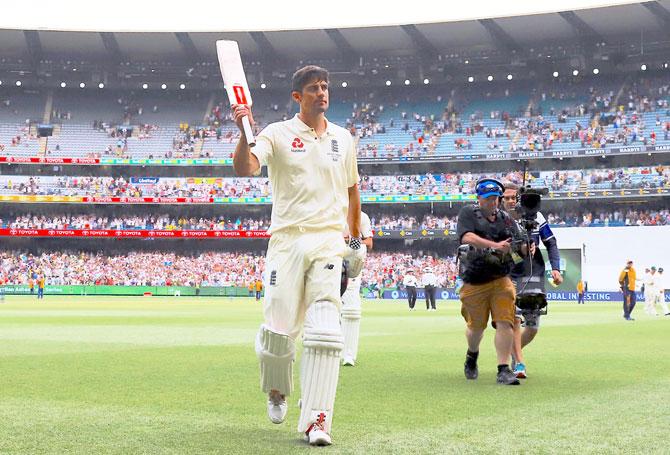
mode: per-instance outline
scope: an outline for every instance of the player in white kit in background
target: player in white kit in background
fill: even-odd
[[[656,305],[660,305],[662,309],[662,314],[666,316],[670,316],[670,310],[665,300],[665,288],[663,272],[663,268],[659,268],[657,273],[655,266],[651,266],[651,273],[647,276],[645,276],[645,307],[648,314],[658,316],[656,309]]]
[[[342,297],[341,319],[342,329],[344,337],[344,348],[342,354],[342,364],[345,366],[354,366],[357,358],[361,315],[361,299],[360,295],[361,279],[360,275],[351,279],[349,277],[346,290]],[[373,248],[373,235],[370,218],[365,212],[361,212],[361,219],[360,230],[362,238],[362,242],[366,245],[368,252]],[[345,239],[349,237],[349,231],[346,232]]]
[[[656,272],[657,270],[655,266],[652,266],[651,269],[646,269],[645,274],[643,279],[645,288],[644,294],[645,304],[645,312],[652,316],[658,316],[656,309],[656,305],[659,295],[658,288],[659,288],[658,284],[659,278]]]
[[[291,120],[270,124],[257,136],[255,147],[250,148],[243,133],[236,147],[233,166],[238,176],[258,175],[262,165],[267,166],[272,192],[273,204],[265,276],[264,320],[256,340],[256,352],[260,361],[261,389],[268,394],[268,416],[273,423],[283,423],[288,409],[286,398],[292,391],[292,366],[295,356],[295,341],[302,332],[303,348],[300,376],[301,387],[300,412],[298,430],[311,445],[328,445],[333,442],[330,436],[341,355],[344,343],[340,322],[340,290],[343,257],[348,263],[349,277],[359,276],[367,248],[361,243],[359,179],[354,141],[349,131],[327,121],[325,113],[329,106],[328,71],[315,66],[306,66],[293,75],[291,96],[300,106],[300,112]],[[242,119],[246,114],[253,123],[249,106],[235,104],[233,111],[236,124],[243,131]],[[351,237],[348,245],[343,241],[342,234],[351,225]]]
[[[665,300],[665,291],[670,287],[668,284],[668,279],[666,275],[664,275],[664,269],[661,267],[659,267],[658,272],[658,277],[657,281],[658,287],[658,303],[662,306],[663,310],[664,316],[670,316],[670,310]]]

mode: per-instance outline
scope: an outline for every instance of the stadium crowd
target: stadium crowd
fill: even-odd
[[[164,178],[126,179],[122,177],[30,177],[0,176],[0,193],[6,194],[80,196],[115,197],[183,197],[198,198],[221,197],[262,197],[270,195],[271,189],[267,178]],[[660,166],[653,167],[545,171],[529,175],[527,182],[532,186],[547,187],[553,191],[574,191],[580,189],[622,189],[657,188],[670,186],[670,167]],[[377,176],[361,175],[360,188],[363,195],[412,195],[473,194],[475,181],[484,175],[468,173],[429,173],[425,174]],[[524,180],[521,172],[505,172],[487,176],[512,181],[519,184]]]
[[[586,210],[557,212],[551,211],[543,212],[549,224],[553,226],[570,227],[611,226],[661,226],[670,225],[670,210],[641,210],[629,209],[625,210],[613,209],[607,210],[603,209],[594,211]],[[442,216],[426,215],[422,218],[413,216],[395,216],[383,215],[379,216],[371,215],[371,221],[375,230],[382,229],[391,230],[414,229],[447,229],[453,232],[456,228],[457,222],[457,216]]]
[[[230,218],[222,216],[206,218],[171,215],[166,214],[153,216],[110,216],[93,214],[81,215],[64,214],[56,216],[25,214],[11,217],[0,217],[0,227],[14,229],[99,229],[130,230],[134,229],[143,230],[216,230],[267,230],[270,225],[270,219],[256,219],[236,217]]]
[[[18,251],[5,251],[0,254],[0,282],[6,284],[27,284],[33,273],[46,277],[47,285],[117,285],[182,286],[235,286],[246,287],[258,277],[262,276],[264,265],[264,257],[260,255],[233,253],[212,252],[191,256],[160,252],[130,252],[120,255],[108,255],[80,252],[53,252],[36,255],[28,254]]]
[[[515,94],[525,100],[523,109],[509,109],[509,89],[494,89],[493,98],[499,100],[501,107],[485,112],[471,111],[469,106],[483,99],[479,91],[462,100],[455,99],[436,89],[430,99],[424,94],[419,112],[412,112],[412,103],[397,102],[404,97],[399,92],[387,99],[372,91],[360,100],[351,101],[350,113],[334,120],[344,124],[358,139],[366,139],[359,148],[359,158],[416,157],[434,153],[439,142],[446,140],[453,142],[454,151],[473,149],[472,137],[485,137],[485,147],[490,150],[529,151],[553,149],[556,143],[574,143],[576,147],[602,148],[612,144],[627,145],[637,143],[653,145],[659,140],[670,140],[669,86],[664,79],[642,78],[622,87],[622,83],[599,88],[585,84],[540,88]],[[158,150],[150,157],[179,158],[208,158],[212,155],[201,146],[205,140],[229,143],[235,143],[240,133],[233,127],[227,102],[215,104],[206,118],[206,124],[195,127],[182,122],[169,150]],[[143,123],[135,118],[145,110],[130,96],[121,96],[118,101],[123,108],[123,124],[137,126],[136,136],[140,141],[171,132],[176,125]],[[105,132],[114,144],[108,145],[104,151],[89,153],[89,157],[113,156],[133,159],[132,147],[128,146],[128,130],[109,121],[95,120],[92,125],[95,130]],[[290,110],[273,101],[257,109],[258,131],[263,128],[263,121],[290,117]],[[27,145],[37,137],[29,132],[28,125],[17,125],[16,135],[5,143],[0,143],[0,150],[10,153],[21,144]],[[77,113],[53,110],[53,119],[68,119]],[[380,140],[378,144],[373,139],[393,132],[397,141]],[[14,100],[5,98],[0,106],[10,111]],[[648,113],[656,113],[654,125],[647,124]],[[495,126],[484,120],[500,121]],[[155,114],[159,107],[153,106],[150,110]],[[227,151],[225,158],[231,158],[232,151]],[[478,150],[483,143],[477,142]]]
[[[164,214],[140,216],[133,215],[125,216],[97,214],[68,214],[48,215],[28,214],[0,216],[0,228],[19,229],[88,229],[139,230],[267,230],[270,226],[270,218],[252,218],[216,216],[210,217],[194,217]],[[558,212],[548,211],[545,215],[550,225],[569,227],[607,226],[661,226],[670,225],[670,209],[659,210],[611,209],[591,211],[587,210]],[[457,216],[439,216],[428,214],[422,216],[377,214],[371,213],[370,218],[374,230],[434,229],[455,231],[457,223]]]
[[[27,284],[34,272],[45,277],[48,285],[93,285],[206,286],[231,286],[246,287],[264,274],[264,256],[245,253],[211,252],[190,256],[161,252],[130,252],[120,255],[105,255],[98,253],[76,252],[51,252],[34,255],[16,251],[5,251],[0,253],[0,284]],[[452,285],[455,278],[455,263],[452,257],[441,258],[421,252],[417,255],[373,252],[368,255],[362,277],[362,285],[372,289],[398,286],[409,268],[419,277],[428,267],[437,275],[442,286]]]
[[[0,186],[4,194],[49,195],[74,196],[119,197],[183,197],[198,198],[221,197],[255,197],[268,196],[270,192],[269,181],[265,178],[250,179],[244,178],[204,178],[200,179],[178,178],[149,178],[146,183],[133,182],[133,179],[128,180],[123,177],[68,177],[61,177],[43,178],[39,177],[19,178],[5,177],[0,179]]]
[[[416,255],[399,253],[390,253],[372,252],[367,255],[365,266],[361,274],[361,286],[373,290],[380,290],[384,288],[391,288],[399,286],[408,270],[412,270],[418,278],[429,268],[438,278],[439,286],[453,286],[457,273],[454,257],[440,257],[436,255],[420,252]]]
[[[578,212],[568,211],[564,213],[555,213],[551,212],[546,215],[547,220],[550,225],[557,226],[575,226],[579,227],[600,226],[663,226],[670,225],[670,210],[665,209],[661,210],[630,210],[614,210],[580,211]]]
[[[354,103],[351,117],[345,123],[352,133],[360,139],[372,139],[397,125],[406,135],[397,136],[399,144],[382,141],[383,145],[371,140],[365,141],[359,149],[359,158],[413,158],[434,154],[437,144],[449,135],[455,151],[473,149],[473,137],[485,136],[486,149],[494,151],[536,151],[553,149],[556,143],[570,143],[579,148],[606,148],[609,144],[628,145],[633,144],[656,145],[658,130],[662,131],[664,141],[670,140],[670,124],[668,106],[668,85],[664,79],[637,82],[628,87],[627,96],[617,97],[618,87],[600,88],[589,86],[544,90],[536,95],[526,95],[528,107],[515,112],[495,109],[488,112],[475,111],[467,115],[460,115],[451,102],[441,115],[401,112],[398,119],[380,120],[384,110],[384,103]],[[654,128],[646,124],[643,113],[656,112]],[[481,93],[477,92],[466,101],[461,101],[462,108],[481,99]],[[509,91],[494,94],[504,106]],[[497,124],[486,123],[487,119],[501,121]],[[437,96],[438,103],[442,102],[442,96]],[[549,105],[545,112],[541,106]]]

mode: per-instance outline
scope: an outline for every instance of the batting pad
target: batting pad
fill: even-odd
[[[281,394],[289,396],[293,389],[292,372],[292,367],[295,357],[295,342],[287,335],[279,333],[273,331],[265,325],[261,325],[260,329],[256,338],[256,352],[260,361],[261,379],[261,388],[263,392],[268,393],[272,390],[278,390]]]
[[[356,307],[361,308],[361,302],[360,293],[361,281],[359,277],[354,278],[349,278],[346,290],[342,296],[342,302],[343,310],[345,306],[346,307]]]
[[[344,338],[344,343],[343,358],[356,360],[357,356],[359,338],[361,311],[360,307],[348,308],[350,307],[343,306],[341,311],[342,319],[341,325]]]
[[[331,302],[316,302],[309,307],[306,313],[304,327],[303,344],[304,348],[301,365],[301,413],[298,425],[298,432],[305,432],[310,425],[317,420],[319,413],[326,413],[325,430],[329,433],[332,422],[333,410],[340,366],[340,354],[343,348],[343,339],[339,320],[340,316],[337,306]]]

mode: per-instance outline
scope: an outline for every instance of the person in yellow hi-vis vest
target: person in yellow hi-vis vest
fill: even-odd
[[[259,301],[261,298],[263,286],[263,281],[259,278],[257,278],[254,285],[255,287],[255,295],[256,301]]]
[[[578,299],[577,303],[580,304],[585,304],[584,300],[585,288],[584,283],[582,279],[581,278],[578,282],[576,287],[578,295]]]
[[[43,299],[44,295],[45,281],[45,276],[46,275],[42,274],[38,277],[37,285],[38,283],[38,291],[37,298],[39,299]]]
[[[633,266],[633,260],[628,260],[626,266],[621,272],[618,279],[623,295],[623,315],[624,319],[630,321],[634,320],[631,315],[636,303],[635,285],[636,279],[636,272]]]

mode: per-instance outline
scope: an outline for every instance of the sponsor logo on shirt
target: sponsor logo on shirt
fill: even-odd
[[[304,145],[300,138],[296,137],[292,140],[291,148],[292,146],[291,151],[295,153],[303,153],[305,152]]]

